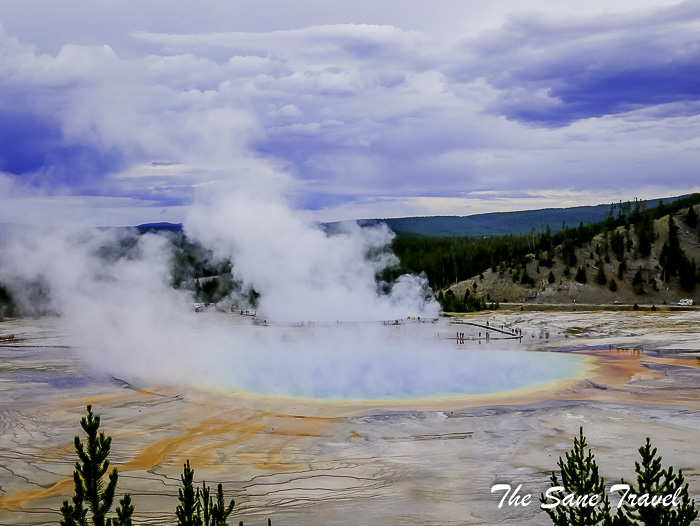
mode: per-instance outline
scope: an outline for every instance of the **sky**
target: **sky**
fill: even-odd
[[[0,223],[119,226],[161,221],[182,222],[195,202],[226,187],[283,196],[288,206],[308,218],[320,221],[422,215],[467,215],[486,212],[607,203],[622,200],[678,195],[700,190],[700,3],[693,1],[632,0],[628,1],[508,0],[485,2],[468,0],[355,2],[259,0],[255,1],[107,0],[25,0],[0,2]]]

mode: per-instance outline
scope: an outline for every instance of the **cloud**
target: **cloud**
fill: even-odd
[[[576,18],[533,14],[513,15],[501,29],[489,31],[462,42],[459,50],[464,52],[466,59],[449,65],[446,71],[449,82],[470,82],[483,77],[496,91],[496,98],[489,106],[489,110],[528,124],[544,126],[563,126],[582,119],[623,113],[646,107],[682,102],[697,102],[700,92],[696,79],[700,71],[700,48],[697,42],[698,23],[700,11],[695,3],[687,2],[678,5],[639,13],[607,14]],[[692,105],[687,108],[693,113],[696,108]]]
[[[102,41],[91,26],[66,37],[54,52],[0,33],[0,112],[10,115],[0,127],[0,168],[18,184],[41,186],[44,195],[105,196],[143,202],[143,208],[181,207],[192,203],[198,187],[228,180],[246,182],[284,172],[284,191],[297,206],[313,208],[327,216],[333,207],[345,218],[354,204],[363,217],[370,203],[402,203],[401,211],[421,197],[459,200],[465,192],[515,190],[537,194],[544,189],[591,191],[600,186],[618,191],[620,199],[634,197],[638,183],[651,186],[663,178],[668,188],[686,191],[692,186],[691,167],[696,157],[698,89],[693,81],[699,61],[695,35],[699,11],[691,1],[661,9],[620,3],[618,12],[608,12],[603,2],[591,2],[572,11],[554,2],[531,5],[540,11],[516,12],[520,4],[507,2],[472,13],[461,32],[439,30],[462,26],[443,13],[421,26],[418,15],[395,15],[363,4],[369,23],[338,23],[338,13],[300,11],[282,21],[283,6],[265,21],[251,19],[250,31],[224,31],[213,19],[206,25],[194,20],[184,26],[172,22],[188,9],[179,3],[160,21],[145,13],[138,26],[126,17],[127,7],[110,7],[122,33],[108,30],[109,42]],[[205,9],[222,14],[228,7],[210,2]]]
[[[420,55],[426,54],[420,45],[423,35],[416,32],[407,32],[389,25],[355,24],[332,24],[280,31],[260,32],[244,32],[236,31],[220,33],[182,34],[169,34],[140,31],[133,32],[132,36],[138,40],[162,46],[166,50],[178,52],[184,49],[196,49],[219,48],[228,50],[236,55],[264,57],[272,50],[281,55],[291,52],[295,55],[320,60],[332,58],[363,60],[380,60],[391,56],[405,61],[408,49]]]
[[[247,142],[254,137],[259,124],[240,100],[223,102],[216,91],[206,90],[207,83],[217,87],[226,77],[224,66],[187,54],[175,57],[119,58],[109,47],[65,45],[55,57],[40,55],[10,38],[3,38],[6,68],[0,98],[0,151],[0,169],[17,180],[18,184],[40,187],[49,192],[136,198],[169,206],[191,200],[193,186],[208,180],[225,165],[228,170],[240,169],[247,161]],[[149,187],[134,173],[155,160],[188,165],[188,169],[175,174],[160,172],[152,181]],[[179,196],[173,201],[173,191]]]

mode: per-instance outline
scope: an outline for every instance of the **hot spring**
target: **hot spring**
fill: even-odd
[[[469,332],[463,344],[455,339],[455,329],[444,322],[438,324],[411,324],[395,327],[382,326],[378,324],[357,324],[286,326],[253,327],[239,322],[232,327],[236,334],[225,352],[211,340],[209,350],[198,354],[199,359],[187,365],[190,380],[196,384],[265,395],[341,401],[352,400],[397,401],[402,400],[489,394],[539,386],[552,381],[576,377],[585,358],[565,353],[525,351],[525,344],[511,339],[476,339],[476,330]],[[475,340],[467,339],[473,334]]]

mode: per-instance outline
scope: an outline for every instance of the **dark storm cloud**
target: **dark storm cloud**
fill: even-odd
[[[111,149],[102,150],[92,145],[68,141],[63,136],[59,123],[53,119],[29,113],[20,109],[0,108],[0,171],[13,175],[23,183],[35,186],[46,186],[80,188],[86,185],[91,187],[91,182],[108,174],[117,172],[125,167],[122,157],[118,151]]]
[[[71,30],[49,27],[46,39],[32,27],[30,7],[0,5],[0,17],[29,37],[26,41],[0,28],[0,106],[8,113],[0,124],[0,201],[9,202],[28,185],[64,195],[103,197],[98,206],[123,202],[138,208],[177,207],[191,203],[197,190],[224,181],[246,186],[279,187],[302,209],[324,211],[342,210],[343,217],[433,212],[462,199],[487,203],[512,201],[525,208],[527,196],[541,200],[577,192],[635,197],[641,184],[653,195],[668,195],[696,187],[697,140],[700,123],[699,62],[700,7],[690,2],[650,11],[663,2],[624,0],[612,9],[602,0],[582,4],[549,0],[486,4],[451,2],[446,12],[408,2],[401,17],[397,1],[392,9],[364,2],[358,16],[333,8],[293,10],[279,2],[272,18],[261,15],[259,8],[208,1],[209,15],[195,21],[197,10],[184,2],[156,2],[168,12],[163,18],[123,4],[85,11],[96,25],[77,26],[71,15],[79,12],[77,1],[60,4],[32,0],[31,6],[45,6],[51,14],[64,9]],[[223,22],[234,10],[252,21]],[[108,21],[117,25],[102,33]]]
[[[470,82],[483,77],[497,92],[496,100],[490,104],[489,110],[521,122],[546,126],[562,126],[581,119],[623,113],[646,107],[677,103],[696,103],[700,98],[700,45],[698,29],[700,6],[694,2],[687,2],[678,6],[652,11],[643,16],[635,14],[602,15],[580,19],[557,19],[540,14],[512,16],[502,28],[463,42],[460,49],[468,57],[459,64],[447,66],[448,82]],[[696,104],[685,105],[687,113],[694,114],[697,110]],[[668,110],[678,114],[678,105]]]

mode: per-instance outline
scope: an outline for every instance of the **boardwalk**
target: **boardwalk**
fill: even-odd
[[[516,329],[509,329],[472,322],[462,321],[452,321],[451,325],[469,325],[484,329],[490,332],[496,332],[504,335],[497,338],[491,338],[488,336],[480,339],[518,339],[522,338],[522,333]],[[477,339],[475,338],[458,338],[459,340],[470,339]]]

